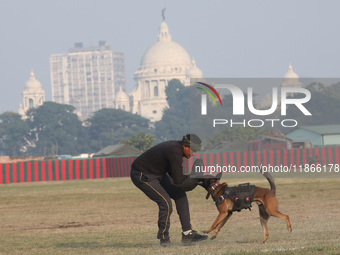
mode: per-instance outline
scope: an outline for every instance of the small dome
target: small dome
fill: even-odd
[[[25,84],[25,90],[40,90],[42,89],[42,85],[41,84],[35,77],[34,73],[32,72],[31,71],[30,78]]]
[[[171,41],[171,36],[169,32],[168,25],[163,21],[161,24],[157,42],[147,49],[143,56],[140,64],[141,68],[145,67],[166,66],[191,66],[191,61],[190,57],[187,52],[182,46],[175,42]]]
[[[191,68],[187,71],[186,76],[189,78],[201,78],[203,77],[203,73],[202,72],[196,65],[196,64],[195,60],[192,60],[192,64]]]
[[[298,79],[299,77],[293,70],[292,65],[289,65],[288,71],[285,75],[284,78],[286,79],[291,78]]]
[[[116,102],[120,102],[129,101],[129,98],[126,92],[124,92],[122,88],[121,86],[116,96]]]
[[[163,21],[160,26],[160,29],[168,29],[168,26],[166,22],[164,21]]]

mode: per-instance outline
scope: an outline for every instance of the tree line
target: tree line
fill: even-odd
[[[144,134],[150,131],[148,120],[140,116],[116,109],[102,109],[94,113],[94,115],[82,123],[76,114],[74,106],[49,102],[45,102],[42,106],[28,110],[26,114],[27,118],[23,120],[19,114],[12,112],[6,112],[0,115],[0,140],[1,144],[0,149],[2,154],[12,156],[21,156],[25,155],[36,156],[61,155],[63,154],[76,155],[83,153],[94,153],[109,145],[116,144],[135,135],[140,133]]]

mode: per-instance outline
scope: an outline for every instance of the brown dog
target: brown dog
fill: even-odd
[[[262,173],[267,179],[270,184],[271,189],[264,188],[260,187],[255,187],[255,192],[252,201],[257,203],[259,208],[260,220],[262,226],[264,231],[264,235],[263,244],[268,239],[269,233],[267,224],[269,216],[273,216],[281,218],[285,220],[287,224],[288,231],[292,232],[289,216],[281,213],[278,210],[278,206],[279,206],[277,198],[275,197],[276,189],[274,181],[272,177],[267,173]],[[211,239],[215,239],[219,231],[232,215],[232,210],[234,206],[234,202],[228,197],[224,197],[224,201],[216,206],[219,212],[218,217],[209,229],[203,231],[204,233],[208,233],[215,229],[214,233],[211,237]],[[206,199],[211,195],[214,200],[215,201],[223,195],[227,183],[220,183],[218,178],[210,178],[208,179],[202,179],[200,185],[204,187],[208,192]]]

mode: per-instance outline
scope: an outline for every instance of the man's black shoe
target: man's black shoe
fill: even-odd
[[[163,247],[168,247],[172,245],[171,240],[170,242],[170,238],[165,238],[167,239],[160,239],[160,245]]]
[[[197,231],[193,230],[188,234],[186,235],[182,233],[182,243],[187,244],[200,241],[206,240],[209,237],[206,235],[202,235],[197,233]]]

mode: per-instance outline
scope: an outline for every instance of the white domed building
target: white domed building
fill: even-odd
[[[130,102],[129,97],[126,92],[123,91],[122,87],[120,87],[119,90],[116,95],[114,105],[115,103],[114,108],[119,109],[126,111],[130,111]]]
[[[290,87],[301,88],[302,86],[299,80],[299,76],[293,71],[293,68],[291,64],[290,64],[287,71],[284,76],[283,79],[282,87]],[[267,93],[261,101],[257,106],[261,109],[267,109],[272,106],[272,93]],[[281,101],[281,97],[278,97],[278,102],[280,105]],[[291,96],[295,95],[293,94],[295,93],[289,93],[286,95]]]
[[[292,65],[289,65],[288,70],[284,76],[284,82],[282,83],[282,87],[290,87],[301,88],[301,83],[299,81],[299,77],[293,70]]]
[[[203,76],[202,71],[196,66],[196,62],[192,60],[186,50],[180,45],[172,40],[168,26],[164,20],[161,24],[157,42],[146,50],[141,60],[139,68],[134,74],[135,86],[134,90],[130,94],[130,111],[135,114],[138,114],[149,119],[152,122],[159,121],[162,117],[164,109],[169,106],[167,104],[165,90],[170,80],[174,79],[178,79],[186,86],[190,86],[190,78],[202,78]]]
[[[31,108],[36,108],[40,106],[44,103],[45,99],[45,93],[40,82],[36,79],[34,73],[32,72],[31,71],[30,78],[25,84],[24,90],[22,94],[23,96],[23,104],[20,104],[18,113],[24,117],[25,117],[26,112]]]

